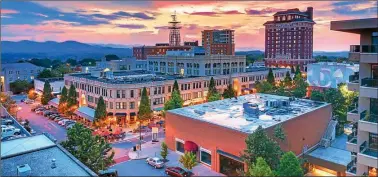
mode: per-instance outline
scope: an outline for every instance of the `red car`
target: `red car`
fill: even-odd
[[[167,167],[165,170],[166,174],[170,176],[179,177],[187,177],[191,176],[190,173],[179,167]]]

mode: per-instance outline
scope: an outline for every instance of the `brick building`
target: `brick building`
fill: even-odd
[[[235,55],[235,49],[234,34],[234,30],[225,29],[223,30],[206,30],[202,31],[202,45],[205,49],[207,55]]]
[[[307,11],[303,12],[296,8],[278,12],[274,16],[274,20],[264,23],[265,29],[265,56],[266,66],[271,67],[288,67],[293,66],[300,65],[302,71],[306,71],[306,65],[314,61],[313,56],[313,26],[315,23],[313,20],[313,8],[308,6]]]
[[[183,46],[169,46],[169,44],[165,45],[164,43],[158,43],[154,46],[145,46],[133,47],[133,56],[138,60],[146,60],[148,55],[165,55],[167,51],[187,51],[191,50],[192,46],[191,45]]]
[[[246,170],[246,165],[240,157],[246,146],[245,140],[249,134],[253,133],[259,125],[263,127],[270,137],[273,135],[274,129],[277,125],[281,124],[287,136],[285,141],[280,143],[281,148],[285,151],[292,151],[297,155],[310,151],[316,148],[321,140],[326,139],[323,137],[334,137],[331,135],[328,136],[328,132],[332,134],[332,127],[328,126],[331,119],[331,105],[326,103],[300,99],[293,100],[285,97],[263,94],[251,94],[238,97],[237,99],[232,98],[168,111],[166,114],[166,142],[169,148],[179,153],[187,151],[193,151],[197,154],[197,158],[199,162],[211,167],[211,169],[229,176],[237,176],[237,169]]]

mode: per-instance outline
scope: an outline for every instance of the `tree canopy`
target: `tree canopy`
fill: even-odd
[[[79,64],[82,66],[96,66],[96,60],[91,58],[86,58],[81,60],[80,59]]]
[[[78,63],[76,59],[70,59],[72,58],[68,59],[67,58],[66,63],[67,63],[71,66],[76,66]]]
[[[273,87],[274,89],[273,85],[266,81],[261,81],[263,82],[256,81],[255,86],[256,89],[258,93],[269,93],[273,92]]]
[[[10,89],[14,94],[18,94],[22,92],[26,92],[30,89],[34,87],[35,86],[31,83],[30,83],[26,80],[21,80],[19,79],[15,81],[10,83],[9,85]]]
[[[67,88],[64,86],[63,86],[60,97],[59,101],[58,110],[59,112],[64,113],[65,113],[67,109],[67,105],[68,93]]]
[[[107,113],[106,109],[106,105],[102,96],[100,96],[98,101],[97,106],[95,110],[94,118],[94,122],[99,123],[105,120],[106,120]]]
[[[114,151],[109,153],[112,149],[111,144],[107,143],[103,137],[97,136],[93,136],[91,130],[85,127],[81,124],[76,123],[74,126],[67,131],[67,139],[60,144],[84,164],[95,172],[99,173],[99,170],[104,170],[114,163],[113,159],[114,155]]]
[[[144,87],[142,90],[140,105],[139,106],[138,119],[143,122],[151,118],[152,110],[151,111],[151,106],[147,92],[147,89]]]
[[[171,95],[171,97],[168,101],[164,103],[164,111],[173,110],[171,109],[181,108],[183,106],[183,102],[184,102],[179,93],[178,90],[174,90]]]
[[[107,54],[109,55],[105,55],[106,62],[107,61],[116,60],[120,60],[120,59],[117,55],[111,54]]]
[[[287,152],[281,157],[278,169],[277,170],[277,175],[280,176],[303,176],[303,170],[299,161],[293,152],[289,151],[291,152]]]
[[[274,171],[278,166],[278,162],[277,159],[281,158],[282,152],[277,142],[270,138],[268,136],[264,130],[260,125],[255,131],[254,133],[248,135],[246,142],[247,147],[244,151],[242,157],[248,164],[252,164],[256,163],[257,157],[262,157]]]
[[[74,85],[71,85],[68,92],[67,101],[67,107],[70,108],[73,106],[77,105],[77,94],[76,89]]]
[[[180,95],[180,91],[179,86],[177,80],[175,80],[173,86],[172,92],[176,90],[177,90],[179,95]]]
[[[37,78],[46,78],[59,77],[56,72],[53,72],[49,69],[45,69],[43,70],[38,74]]]
[[[249,166],[248,173],[247,171],[247,176],[256,177],[263,177],[274,176],[274,175],[271,169],[264,159],[262,157],[258,157],[255,163]]]
[[[294,88],[292,92],[293,96],[298,98],[302,98],[306,96],[308,84],[302,77],[300,73],[299,75],[296,75],[294,81]]]
[[[325,101],[324,94],[325,93],[320,92],[322,91],[312,90],[311,93],[310,99],[316,101]]]
[[[284,79],[284,83],[285,87],[289,87],[289,89],[292,85],[292,79],[290,74],[289,71],[287,71]]]
[[[275,78],[273,73],[272,68],[269,68],[269,71],[267,77],[267,82],[268,82],[272,85],[274,86],[275,84]]]
[[[196,155],[194,153],[190,152],[186,152],[180,157],[179,161],[183,166],[185,168],[190,171],[198,164]]]
[[[45,81],[44,85],[43,92],[41,100],[41,102],[43,105],[47,105],[48,103],[52,98],[52,91],[51,86],[49,82],[50,81]]]
[[[235,97],[236,94],[233,88],[233,87],[231,80],[227,87],[224,91],[222,95],[224,97],[222,98],[228,99],[226,98],[231,98]]]

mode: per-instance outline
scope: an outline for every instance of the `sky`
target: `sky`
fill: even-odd
[[[330,21],[364,18],[372,18],[377,16],[377,2],[360,0],[344,1],[217,1],[157,1],[135,1],[105,1],[1,1],[1,40],[12,41],[28,40],[41,41],[56,41],[61,42],[69,40],[73,40],[85,43],[133,45],[153,45],[157,43],[167,43],[169,35],[168,23],[171,19],[170,15],[176,12],[178,20],[181,21],[181,41],[201,41],[201,31],[205,29],[235,29],[235,40],[236,50],[264,50],[264,22],[272,20],[272,15],[278,11],[294,8],[304,11],[310,6],[314,8],[314,51],[344,51],[349,50],[349,45],[359,44],[359,35],[330,31]]]

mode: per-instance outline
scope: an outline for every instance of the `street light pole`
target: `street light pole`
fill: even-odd
[[[141,134],[141,122],[139,122],[139,126],[140,136],[140,142],[139,140],[140,147],[140,151],[142,149],[141,146],[142,143],[141,142],[142,139]]]

